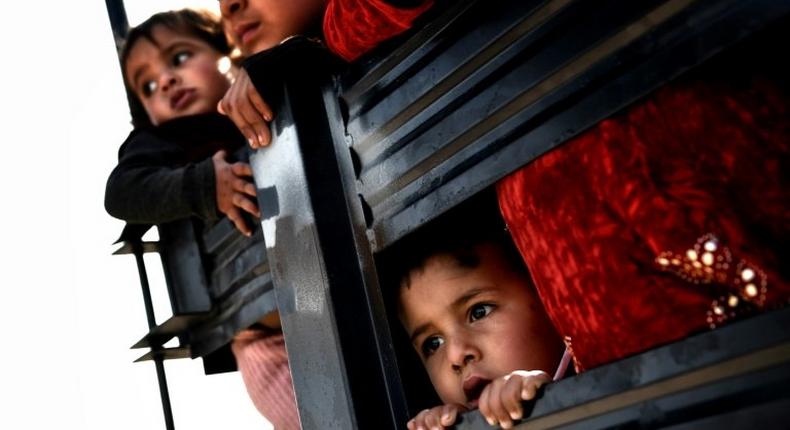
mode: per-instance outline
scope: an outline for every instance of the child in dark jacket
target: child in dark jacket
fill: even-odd
[[[228,162],[228,153],[243,146],[244,140],[232,123],[215,111],[216,105],[231,84],[225,70],[220,70],[220,66],[231,67],[227,55],[230,49],[218,20],[208,13],[189,10],[158,13],[129,32],[121,57],[124,80],[131,96],[133,123],[135,127],[119,151],[119,162],[107,181],[105,207],[110,214],[127,222],[156,224],[193,216],[210,223],[215,221],[223,214],[228,216],[242,233],[250,236],[251,230],[242,217],[242,212],[259,216],[249,165],[243,162]]]
[[[258,209],[252,199],[256,191],[249,179],[251,172],[247,163],[227,163],[227,151],[238,148],[245,138],[255,148],[269,143],[268,123],[274,116],[253,86],[246,71],[240,70],[222,105],[231,120],[213,113],[222,97],[213,92],[187,91],[171,92],[175,71],[183,66],[191,55],[165,43],[166,33],[182,32],[184,37],[198,38],[223,55],[229,51],[224,38],[218,38],[213,24],[210,32],[181,23],[153,18],[131,32],[122,60],[125,82],[133,90],[133,112],[136,105],[135,129],[121,149],[119,164],[108,179],[105,206],[111,215],[136,223],[156,223],[192,216],[211,222],[224,212],[245,235],[251,232],[240,217],[242,211],[258,216]],[[327,42],[332,51],[350,61],[387,39],[409,28],[413,19],[432,6],[432,0],[296,0],[288,3],[278,0],[220,0],[227,38],[237,44],[245,57],[274,46],[287,37],[298,34],[316,35],[322,19]],[[246,387],[256,406],[279,430],[299,429],[299,425],[284,345],[276,315],[270,315],[262,324],[266,330],[246,329],[235,337],[232,348]],[[136,43],[162,58],[160,79],[145,78],[155,67],[132,68],[130,59]],[[199,94],[212,103],[192,103]],[[229,83],[218,83],[217,88],[228,89]],[[153,96],[159,96],[163,102],[155,105]],[[218,78],[212,72],[203,78]]]
[[[119,163],[108,179],[105,202],[108,213],[132,223],[154,224],[191,217],[211,223],[225,213],[243,233],[249,235],[251,230],[241,217],[242,211],[258,216],[258,208],[254,202],[255,190],[249,165],[244,162],[228,163],[229,152],[244,147],[244,138],[230,120],[216,112],[216,105],[230,85],[226,71],[220,69],[231,50],[218,19],[208,14],[189,10],[158,13],[129,32],[121,57],[124,79],[131,95],[131,109],[135,128],[120,149]],[[288,430],[299,428],[282,335],[278,333],[276,317],[270,315],[259,322],[260,329],[244,330],[235,336],[231,346],[243,380],[256,407],[278,429]],[[261,401],[261,393],[271,394]]]

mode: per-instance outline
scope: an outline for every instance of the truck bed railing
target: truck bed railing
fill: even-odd
[[[273,145],[250,155],[263,219],[253,238],[242,238],[227,220],[205,231],[187,221],[160,229],[161,243],[144,248],[161,252],[174,309],[173,319],[151,330],[137,345],[167,356],[163,343],[176,335],[183,343],[173,355],[210,357],[220,353],[232,335],[276,308],[280,311],[302,426],[306,429],[399,428],[416,413],[410,376],[400,373],[403,355],[394,342],[376,269],[376,256],[405,236],[492,185],[496,181],[675,78],[769,30],[783,27],[790,12],[790,0],[648,0],[640,2],[563,0],[439,1],[438,6],[419,28],[359,60],[340,76],[321,73],[321,58],[313,50],[287,64],[271,65],[284,70],[283,81],[268,84],[281,95],[272,129]],[[788,347],[787,309],[759,316],[613,363],[547,386],[523,424],[529,428],[706,428],[757,423],[773,429],[787,415]],[[488,429],[477,412],[465,414],[457,429]],[[769,38],[765,51],[782,52],[784,41]]]

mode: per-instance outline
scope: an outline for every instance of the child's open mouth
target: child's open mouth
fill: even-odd
[[[464,381],[463,386],[464,391],[467,401],[467,406],[471,409],[477,408],[480,395],[484,389],[491,381],[491,380],[477,376],[471,376]]]

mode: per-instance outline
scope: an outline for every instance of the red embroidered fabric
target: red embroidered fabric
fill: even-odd
[[[658,266],[657,261],[668,265],[670,260],[657,257],[665,252],[685,256],[699,238],[711,232],[732,255],[733,265],[741,263],[762,271],[767,281],[765,308],[785,304],[790,294],[787,260],[790,241],[790,123],[786,97],[768,81],[755,78],[750,82],[724,84],[702,79],[688,79],[665,86],[650,97],[543,156],[502,180],[497,187],[501,211],[531,272],[540,295],[561,336],[572,338],[575,357],[583,368],[588,369],[706,329],[712,302],[736,288],[722,283],[696,284]]]
[[[383,41],[395,36],[410,28],[414,19],[430,8],[433,4],[433,0],[428,0],[419,6],[411,9],[403,9],[392,6],[381,0],[330,0],[327,5],[323,23],[323,32],[327,45],[331,51],[347,61],[353,61]]]

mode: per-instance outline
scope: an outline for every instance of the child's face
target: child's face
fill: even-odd
[[[227,36],[240,50],[245,57],[270,48],[276,45],[289,36],[304,34],[313,25],[320,22],[327,0],[220,0],[220,7],[223,20],[223,26]]]
[[[480,392],[492,380],[518,370],[542,370],[551,373],[559,362],[562,352],[562,345],[541,304],[533,292],[526,274],[517,273],[509,267],[497,246],[492,244],[481,244],[476,249],[481,263],[475,268],[461,267],[451,255],[438,255],[430,258],[422,270],[414,270],[410,275],[410,286],[400,288],[401,319],[426,369],[437,392],[444,403],[459,403],[475,409]]]
[[[153,42],[146,38],[140,38],[130,50],[125,66],[125,76],[128,83],[141,101],[152,123],[156,125],[169,120],[184,116],[211,112],[216,110],[217,105],[229,87],[229,80],[219,69],[219,60],[224,56],[202,40],[191,35],[176,32],[165,26],[161,25],[153,28],[152,35]]]

